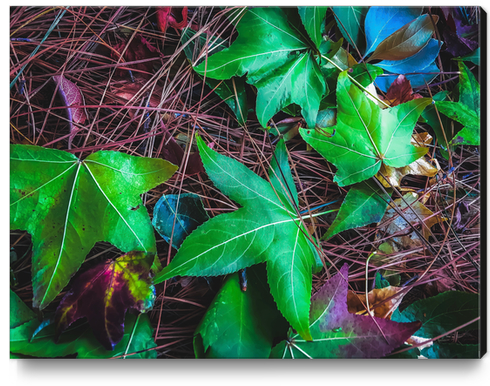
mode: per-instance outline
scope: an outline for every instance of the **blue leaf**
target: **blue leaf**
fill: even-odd
[[[425,68],[426,69],[415,71],[422,74],[405,74],[406,78],[410,81],[412,88],[415,89],[431,82],[437,77],[440,70],[434,62]],[[388,89],[393,82],[398,76],[398,74],[392,74],[394,75],[382,76],[378,76],[375,81],[376,86],[386,93]]]
[[[199,196],[192,193],[177,195],[165,195],[161,197],[155,206],[153,214],[153,219],[152,224],[159,234],[169,243],[172,237],[172,245],[175,249],[179,249],[184,239],[195,229],[200,225],[209,219]],[[172,236],[172,230],[175,221],[175,225]]]
[[[432,63],[434,62],[438,55],[441,47],[443,43],[435,39],[431,39],[426,46],[417,53],[405,59],[393,61],[384,60],[376,64],[376,66],[380,67],[389,72],[397,74],[405,74],[415,72],[421,72]]]
[[[374,51],[381,42],[390,35],[422,14],[423,7],[371,7],[366,16],[365,23],[365,30],[367,45],[366,55]]]

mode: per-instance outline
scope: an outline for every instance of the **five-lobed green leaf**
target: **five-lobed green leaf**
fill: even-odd
[[[196,72],[215,79],[228,79],[234,76],[242,76],[247,74],[247,83],[257,86],[258,92],[257,97],[256,112],[259,122],[263,127],[267,127],[268,121],[282,108],[294,103],[301,106],[303,115],[309,127],[314,127],[321,98],[325,92],[325,83],[318,64],[314,56],[314,51],[311,42],[289,23],[286,14],[279,8],[268,7],[248,9],[237,25],[238,36],[231,46],[209,57],[195,68]],[[307,22],[306,28],[310,35],[318,42],[318,34],[313,31],[318,25],[316,21],[311,24]],[[318,10],[313,13],[320,18]]]
[[[155,254],[156,250],[154,232],[146,209],[139,195],[166,181],[178,168],[165,160],[138,157],[112,151],[100,151],[92,154],[82,161],[73,155],[63,151],[27,145],[11,145],[10,216],[10,229],[23,229],[31,234],[33,243],[32,276],[34,294],[33,307],[43,309],[59,294],[79,268],[97,240],[109,242],[123,251],[137,250]]]
[[[296,188],[291,175],[286,148],[283,139],[279,142],[274,153],[269,174],[270,183],[257,175],[238,162],[211,150],[200,137],[196,137],[202,161],[208,175],[216,187],[243,207],[234,212],[219,215],[209,220],[195,230],[186,238],[172,262],[155,277],[155,284],[178,275],[203,276],[224,275],[255,264],[266,262],[267,278],[273,298],[282,314],[304,339],[310,339],[308,320],[312,282],[312,270],[321,266],[317,252],[304,226],[298,218],[296,208],[298,201]]]
[[[416,121],[426,106],[430,104],[431,100],[427,98],[416,99],[394,107],[383,110],[366,96],[358,87],[349,80],[346,70],[339,75],[337,89],[337,101],[338,109],[336,126],[332,127],[333,133],[329,135],[321,131],[306,129],[300,129],[300,133],[304,140],[329,161],[333,163],[338,169],[334,179],[340,186],[344,186],[360,182],[373,176],[379,171],[382,163],[394,167],[401,167],[409,164],[427,153],[428,149],[411,145],[410,140]]]

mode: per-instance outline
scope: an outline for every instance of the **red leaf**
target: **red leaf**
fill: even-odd
[[[136,35],[132,40],[125,52],[124,51],[127,44],[127,41],[117,44],[114,48],[120,54],[124,52],[123,58],[125,62],[130,62],[161,57],[161,54],[158,49],[153,46],[141,35]],[[140,76],[145,79],[150,79],[152,73],[154,61],[145,61],[145,62],[133,64],[130,65],[132,71],[137,71]],[[124,77],[127,73],[128,70],[122,69],[118,69],[115,74],[120,77]],[[118,60],[119,56],[115,52],[111,52],[112,59]]]
[[[414,94],[409,80],[403,75],[399,75],[397,79],[393,82],[388,90],[384,100],[390,104],[391,106],[395,106],[412,100],[422,98],[422,96],[416,93]]]
[[[187,21],[187,15],[188,11],[187,7],[179,8],[181,7],[157,7],[157,22],[159,27],[162,32],[166,32],[167,27],[171,27],[180,30],[187,26],[188,22]],[[178,23],[175,16],[180,9],[182,20]]]
[[[153,260],[143,252],[131,252],[114,260],[98,265],[79,276],[73,284],[71,291],[65,295],[56,311],[55,320],[57,338],[69,326],[78,319],[86,317],[96,337],[106,349],[111,350],[122,339],[124,332],[124,320],[126,312],[130,307],[142,312],[152,308],[155,296],[155,291],[150,274],[150,267]]]

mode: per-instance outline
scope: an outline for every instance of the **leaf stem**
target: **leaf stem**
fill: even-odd
[[[330,213],[335,212],[336,212],[340,209],[333,209],[331,210],[322,212],[310,215],[310,214],[301,217],[302,221],[303,220],[316,217]]]
[[[366,93],[387,107],[391,107],[391,106],[387,104],[387,103],[380,99],[375,95],[374,95],[368,90],[363,86],[355,79],[348,73],[347,74],[348,78],[361,89]],[[329,58],[323,55],[320,56],[325,59],[329,62],[329,63],[333,65],[342,72],[344,70]]]

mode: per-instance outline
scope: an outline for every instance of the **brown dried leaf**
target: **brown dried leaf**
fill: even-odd
[[[390,219],[394,219],[386,225],[380,227],[381,232],[390,235],[405,231],[406,235],[393,237],[386,242],[390,245],[395,252],[401,249],[406,249],[424,245],[424,242],[420,238],[416,232],[412,231],[409,224],[414,225],[420,223],[419,217],[423,222],[421,233],[426,240],[430,233],[430,228],[434,225],[447,219],[439,215],[433,216],[434,213],[423,204],[428,200],[428,195],[422,196],[420,200],[416,193],[410,192],[403,196],[404,201],[401,199],[394,200],[398,210],[403,212],[403,218],[395,209],[392,202],[380,223],[381,225]]]
[[[391,316],[394,310],[397,309],[407,291],[402,291],[401,287],[388,286],[380,289],[374,289],[368,293],[369,307],[375,317],[391,319]],[[357,294],[350,290],[347,297],[348,309],[349,313],[364,314],[366,311],[366,299],[364,294],[362,295]]]

